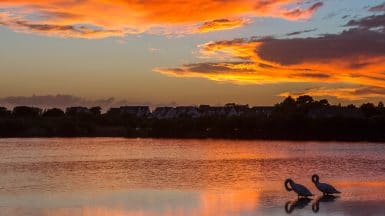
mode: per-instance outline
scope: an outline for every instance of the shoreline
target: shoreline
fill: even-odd
[[[237,138],[203,137],[139,137],[131,136],[133,137],[127,136],[11,136],[7,137],[0,137],[0,141],[7,139],[78,139],[76,138],[83,139],[90,139],[105,138],[128,139],[145,139],[168,140],[210,140],[217,141],[221,140],[232,141],[230,140],[237,141],[270,141],[293,142],[313,142],[332,143],[338,142],[361,143],[359,142],[368,143],[374,143],[385,144],[385,140],[358,140],[336,139],[279,139],[273,139],[275,138],[267,139],[268,138],[263,139],[259,138]]]

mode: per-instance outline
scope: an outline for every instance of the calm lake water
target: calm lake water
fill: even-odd
[[[107,215],[115,216],[128,215],[283,215],[290,213],[296,215],[385,215],[385,144],[362,143],[255,141],[128,139],[112,138],[90,138],[58,139],[0,139],[0,215],[94,216]],[[319,173],[321,182],[332,183],[342,192],[341,196],[334,199],[323,199],[312,183],[310,178],[313,173]],[[305,185],[317,196],[310,200],[297,200],[296,194],[287,192],[282,184],[287,177]]]

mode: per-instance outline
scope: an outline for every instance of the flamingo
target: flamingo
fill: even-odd
[[[303,197],[307,198],[309,196],[314,196],[306,187],[300,184],[295,183],[292,179],[289,178],[288,180],[287,178],[284,184],[287,191],[291,191],[293,190],[296,194],[297,192],[298,198]],[[290,184],[290,188],[289,186]]]
[[[320,183],[319,180],[319,176],[316,174],[314,174],[311,179],[312,179],[312,181],[315,185],[317,189],[323,193],[323,195],[328,195],[337,194],[342,193],[336,189],[336,188],[329,184],[324,183]]]

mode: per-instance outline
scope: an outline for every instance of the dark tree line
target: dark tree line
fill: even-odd
[[[297,98],[287,97],[282,102],[275,105],[271,113],[247,113],[237,116],[204,116],[197,118],[186,116],[168,119],[159,119],[151,117],[140,117],[133,115],[121,113],[111,110],[103,114],[100,107],[85,108],[81,107],[71,107],[64,110],[56,108],[43,110],[39,108],[22,106],[14,107],[12,111],[0,106],[0,137],[100,137],[105,136],[175,138],[218,138],[241,139],[273,139],[296,140],[334,140],[357,141],[385,141],[385,107],[381,102],[377,105],[366,103],[358,107],[352,105],[346,106],[332,105],[326,100],[315,100],[309,96],[305,95]]]

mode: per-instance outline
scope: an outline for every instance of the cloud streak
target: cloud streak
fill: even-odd
[[[370,13],[371,12],[385,12],[385,2],[383,3],[369,8]]]
[[[130,34],[149,33],[162,33],[166,34],[182,32],[187,33],[202,33],[212,31],[231,29],[248,24],[248,18],[265,17],[274,17],[291,20],[308,19],[322,6],[321,2],[311,4],[304,0],[277,0],[273,1],[259,0],[255,1],[245,0],[221,1],[222,0],[208,1],[201,0],[193,1],[167,0],[162,1],[154,0],[139,1],[133,0],[113,0],[109,1],[99,0],[73,0],[69,1],[55,0],[44,0],[40,1],[30,0],[0,0],[0,24],[16,31],[49,35],[69,37],[98,38],[102,37],[119,36]]]
[[[313,29],[309,29],[301,31],[297,31],[291,32],[286,34],[286,36],[293,36],[302,34],[316,31],[318,30],[315,28]]]
[[[310,7],[305,10],[304,10],[301,8],[296,8],[291,10],[284,13],[284,17],[291,19],[299,19],[297,18],[307,19],[311,17],[317,10],[323,6],[323,2],[316,2]]]
[[[0,25],[6,26],[13,29],[18,32],[33,33],[42,34],[50,36],[65,37],[92,38],[103,38],[113,36],[124,36],[123,32],[118,30],[114,30],[102,29],[98,27],[89,25],[68,25],[46,24],[35,23],[19,18],[13,18],[5,14],[2,15],[4,16],[0,16]]]
[[[210,32],[212,31],[227,30],[241,27],[246,25],[250,23],[250,20],[240,18],[242,19],[219,19],[211,21],[205,22],[200,26],[197,28],[197,32],[202,33]]]
[[[302,91],[294,92],[284,92],[278,95],[279,96],[286,97],[290,95],[291,96],[297,97],[303,95],[310,95],[320,97],[330,96],[335,97],[339,99],[352,100],[352,101],[357,100],[362,100],[370,98],[380,98],[385,96],[385,88],[379,87],[368,86],[364,86],[362,87],[337,88],[324,88],[326,87],[318,88],[313,88]]]
[[[52,107],[60,108],[64,108],[74,106],[81,106],[88,107],[99,106],[105,109],[112,107],[117,107],[127,105],[133,105],[144,104],[151,105],[148,103],[141,103],[132,101],[122,100],[116,100],[115,98],[95,99],[88,99],[72,95],[63,95],[57,94],[59,95],[44,95],[22,96],[17,96],[0,98],[0,106],[10,107],[11,108],[17,106],[34,106],[44,108],[54,108]]]

